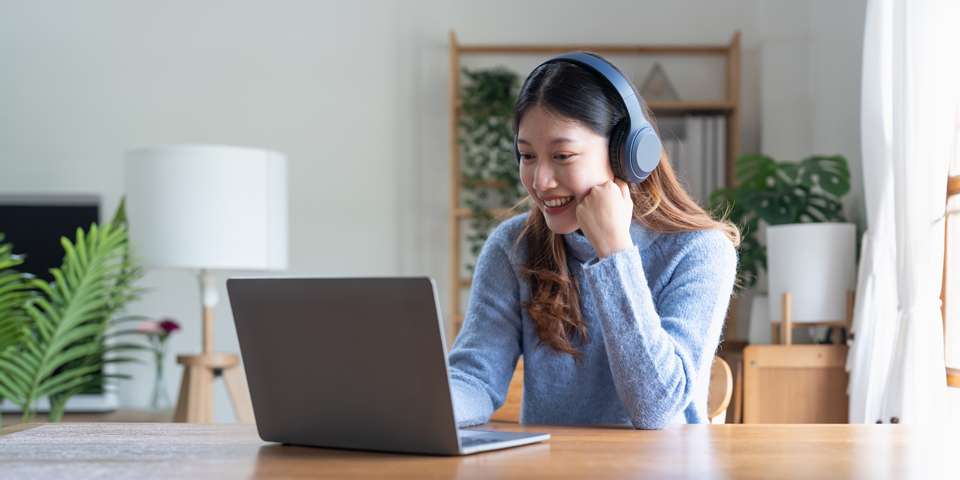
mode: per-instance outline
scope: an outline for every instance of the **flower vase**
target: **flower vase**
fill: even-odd
[[[164,372],[164,362],[166,347],[165,342],[160,341],[154,352],[155,360],[155,376],[152,396],[150,405],[152,409],[159,410],[164,410],[172,407],[172,403],[166,388]]]

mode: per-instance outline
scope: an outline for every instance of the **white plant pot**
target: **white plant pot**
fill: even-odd
[[[853,223],[805,223],[768,226],[766,230],[768,289],[768,309],[770,322],[780,322],[783,316],[782,311],[783,293],[790,292],[792,296],[791,320],[795,323],[828,322],[844,320],[847,315],[847,292],[855,289],[856,255],[856,229]]]

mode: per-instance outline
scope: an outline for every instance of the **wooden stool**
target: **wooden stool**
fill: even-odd
[[[222,375],[233,405],[238,421],[242,423],[254,423],[254,417],[244,374],[237,355],[215,352],[198,355],[178,355],[177,360],[184,368],[178,400],[174,415],[174,422],[201,423],[213,423],[213,383],[215,378]]]

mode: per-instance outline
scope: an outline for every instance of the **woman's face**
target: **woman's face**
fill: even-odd
[[[608,139],[596,133],[577,121],[559,116],[538,106],[529,109],[522,117],[519,125],[517,142],[520,155],[520,175],[522,183],[538,208],[543,212],[548,227],[555,233],[564,234],[576,231],[579,227],[576,214],[576,206],[590,190],[594,186],[602,184],[614,178],[608,159]]]

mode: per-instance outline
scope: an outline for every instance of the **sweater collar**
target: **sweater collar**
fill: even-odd
[[[577,231],[563,235],[565,244],[568,250],[575,258],[581,262],[587,262],[597,257],[597,253],[585,235]],[[631,222],[630,233],[634,244],[642,251],[660,235],[660,234],[636,222]]]

